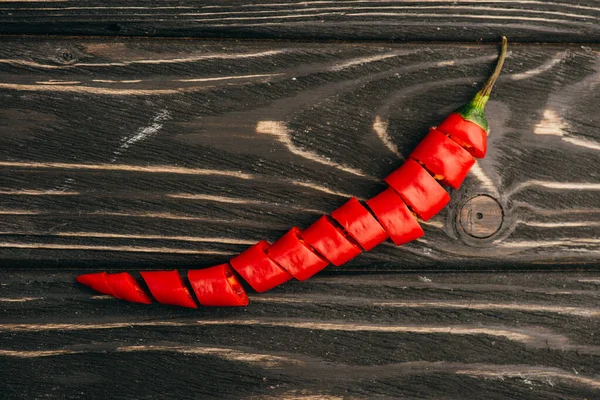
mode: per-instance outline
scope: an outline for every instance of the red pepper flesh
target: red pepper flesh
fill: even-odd
[[[266,253],[270,246],[268,242],[262,240],[230,260],[231,266],[249,283],[252,288],[258,292],[264,292],[273,288],[293,278],[293,276],[268,257]]]
[[[115,296],[115,295],[108,284],[107,279],[107,272],[101,272],[99,273],[82,274],[76,277],[76,281],[91,288],[96,291],[100,293],[108,295]]]
[[[401,197],[412,210],[421,218],[426,221],[435,215],[450,201],[450,197],[441,185],[416,161],[409,159],[399,168],[390,174],[385,180]]]
[[[190,308],[198,308],[194,300],[177,270],[170,271],[145,271],[139,272],[146,283],[151,293],[159,303]]]
[[[389,236],[377,220],[373,216],[360,202],[355,196],[330,214],[348,233],[351,237],[359,243],[364,250],[368,251],[387,239]]]
[[[223,264],[212,267],[198,270],[192,270],[188,271],[188,279],[201,305],[206,306],[246,306],[248,303],[248,298],[242,286],[237,279],[234,272],[229,264]]]
[[[482,127],[471,121],[467,120],[457,113],[451,113],[436,129],[446,134],[453,140],[466,149],[473,157],[480,158],[484,158],[487,150],[487,133]]]
[[[471,154],[441,132],[432,128],[427,135],[409,156],[411,158],[423,164],[425,168],[434,174],[443,176],[443,182],[458,190],[475,161]]]
[[[397,193],[392,188],[388,188],[373,198],[367,201],[367,204],[389,235],[394,244],[398,246],[409,242],[423,236],[424,233],[417,220]]]
[[[129,273],[123,272],[122,273],[108,274],[106,276],[106,280],[115,297],[122,300],[139,303],[147,304],[151,304],[152,302],[151,298],[147,295],[139,285],[139,284]]]
[[[340,266],[354,258],[362,252],[362,248],[355,244],[346,237],[343,231],[334,225],[328,216],[323,216],[314,223],[301,232],[302,237],[305,241],[333,264],[336,266]]]
[[[274,243],[271,246],[267,251],[268,257],[287,271],[296,279],[302,281],[309,278],[329,265],[329,262],[309,248],[302,238],[300,228],[294,227]]]

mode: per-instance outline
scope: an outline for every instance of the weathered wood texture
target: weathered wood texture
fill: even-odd
[[[67,40],[5,39],[0,42],[0,259],[28,265],[78,263],[94,268],[132,264],[152,268],[207,265],[224,261],[259,239],[274,240],[294,224],[304,228],[321,214],[330,212],[351,196],[367,198],[382,190],[381,178],[394,169],[431,127],[471,96],[492,68],[496,46],[438,45],[399,45],[205,42],[184,40]],[[598,103],[600,99],[600,56],[597,45],[514,45],[487,111],[491,126],[489,157],[477,164],[460,191],[452,191],[452,205],[425,225],[426,237],[399,249],[388,243],[356,259],[348,268],[474,268],[518,265],[527,268],[543,268],[542,264],[597,264],[600,248],[600,143]],[[478,194],[490,196],[502,207],[499,211],[484,201],[471,201],[466,212],[461,206]]]
[[[51,0],[29,1],[4,1],[0,2],[0,33],[52,34],[182,36],[211,37],[234,37],[313,39],[351,39],[463,41],[495,40],[501,35],[507,35],[514,41],[600,42],[600,7],[598,0],[576,1],[442,1],[383,1],[379,0],[339,1],[228,1],[214,0],[198,2],[194,1],[137,1],[133,3],[124,1],[71,1]]]
[[[303,282],[291,282],[267,294],[252,296],[251,307],[236,309],[219,308],[190,310],[159,305],[151,306],[132,305],[92,293],[73,284],[72,277],[78,270],[3,271],[0,304],[0,385],[3,399],[138,399],[261,398],[270,399],[361,398],[510,399],[597,399],[600,386],[600,275],[587,273],[373,275],[345,276],[337,273]]]

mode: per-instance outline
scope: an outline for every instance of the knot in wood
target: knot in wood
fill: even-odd
[[[459,220],[459,227],[468,235],[475,238],[488,238],[498,232],[502,225],[504,214],[501,206],[495,199],[487,195],[478,195],[468,200],[462,207],[458,216]]]

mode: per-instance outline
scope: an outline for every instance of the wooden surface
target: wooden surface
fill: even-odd
[[[525,1],[435,1],[421,0],[387,1],[383,0],[333,1],[233,1],[211,0],[201,2],[186,0],[154,2],[147,0],[133,2],[90,0],[84,2],[61,0],[3,0],[0,4],[0,33],[23,34],[173,36],[248,38],[391,40],[465,41],[496,40],[501,35],[508,35],[513,41],[546,42],[598,42],[600,38],[600,8],[598,0],[560,1],[529,0]]]
[[[71,277],[80,270],[51,270],[3,272],[0,302],[0,379],[3,399],[173,399],[223,398],[244,399],[366,399],[379,398],[444,399],[597,399],[600,386],[600,315],[599,274],[582,273],[397,274],[348,276],[336,272],[304,282],[291,282],[267,294],[251,296],[251,307],[236,309],[219,308],[190,310],[159,305],[149,306],[127,304],[75,286]]]
[[[332,211],[349,197],[368,198],[384,188],[380,179],[397,167],[432,125],[470,98],[492,68],[497,49],[495,45],[404,45],[162,40],[5,38],[0,43],[0,213],[0,259],[15,265],[109,267],[137,266],[147,268],[202,266],[224,261],[260,239],[274,240],[293,225],[306,227],[321,214]],[[354,271],[387,268],[398,270],[507,268],[513,266],[529,269],[568,265],[596,267],[600,249],[600,174],[600,118],[598,113],[600,58],[597,45],[518,45],[513,45],[506,66],[487,109],[491,130],[489,155],[475,167],[460,191],[452,191],[451,206],[425,225],[425,237],[401,248],[388,243],[344,266]],[[490,196],[496,208],[480,212],[474,196]]]
[[[0,1],[0,34],[113,35],[117,38],[0,36],[0,399],[370,399],[374,398],[463,399],[599,399],[600,257],[600,115],[600,13],[597,1],[562,2],[520,1],[436,1],[194,2]],[[401,163],[427,131],[453,109],[469,99],[492,69],[497,46],[455,43],[497,40],[502,33],[511,40],[510,53],[487,110],[491,131],[489,156],[475,167],[460,191],[451,191],[451,206],[425,225],[425,238],[399,248],[387,243],[341,268],[329,268],[308,282],[289,282],[264,295],[251,294],[249,307],[188,310],[160,305],[140,306],[100,296],[73,282],[76,275],[86,271],[195,268],[223,262],[259,239],[274,240],[293,225],[305,227],[352,196],[368,198],[382,189],[381,179]],[[178,36],[245,40],[181,40],[122,36]]]

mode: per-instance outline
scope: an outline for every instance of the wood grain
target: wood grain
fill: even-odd
[[[199,3],[191,1],[163,1],[159,3],[146,0],[137,2],[91,0],[84,3],[73,1],[19,1],[0,1],[0,33],[21,34],[106,35],[251,38],[390,40],[463,41],[497,40],[498,36],[505,35],[514,41],[596,42],[600,40],[600,8],[595,0],[565,1],[516,1],[506,0],[484,1],[396,1],[374,0],[340,1],[226,1],[210,0]]]
[[[0,259],[18,265],[84,265],[90,268],[132,266],[150,268],[208,265],[224,261],[259,239],[274,240],[292,226],[306,227],[322,213],[329,213],[351,196],[368,198],[384,188],[380,179],[397,167],[430,127],[470,98],[492,68],[496,46],[440,45],[318,44],[258,42],[249,43],[165,40],[99,40],[4,39],[0,43]],[[600,59],[597,46],[561,45],[514,45],[487,111],[491,126],[489,157],[477,164],[460,191],[452,191],[452,205],[425,225],[425,238],[399,248],[387,243],[349,263],[348,269],[415,269],[548,268],[545,264],[595,267],[600,253],[599,151],[598,114]],[[477,238],[458,228],[462,206],[475,195],[490,195],[502,207],[502,227],[489,237]]]
[[[184,309],[159,305],[136,305],[101,296],[73,283],[72,276],[81,271],[60,269],[2,271],[0,307],[0,373],[4,399],[55,398],[91,399],[162,398],[312,399],[317,398],[477,398],[484,392],[487,399],[596,399],[600,384],[600,344],[597,333],[600,328],[600,275],[589,273],[394,274],[350,276],[334,271],[303,283],[291,281],[267,294],[251,295],[251,306],[239,309],[221,308]]]

